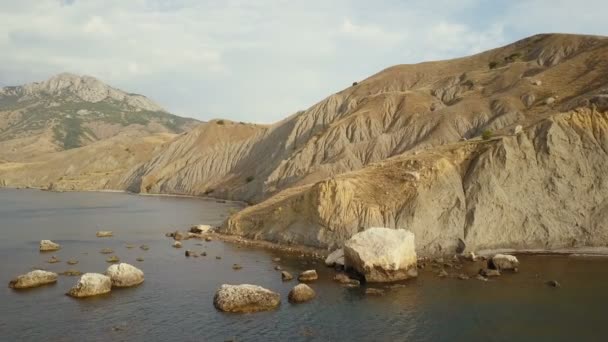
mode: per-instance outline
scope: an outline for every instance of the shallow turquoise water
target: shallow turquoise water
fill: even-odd
[[[0,292],[0,341],[221,341],[233,339],[239,341],[537,341],[604,341],[608,333],[604,309],[608,304],[608,260],[603,258],[543,257],[520,257],[521,271],[490,282],[472,280],[440,279],[430,272],[422,272],[418,279],[404,283],[405,287],[391,290],[383,297],[365,297],[363,289],[345,289],[332,282],[333,271],[314,261],[254,248],[242,248],[220,242],[185,241],[182,250],[171,248],[171,240],[164,237],[164,232],[200,223],[219,224],[227,214],[231,204],[189,198],[147,197],[113,193],[54,193],[29,190],[0,190],[0,278],[7,284],[13,276],[24,273],[37,265],[58,272],[71,268],[94,272],[104,272],[108,265],[99,250],[106,247],[113,248],[121,260],[139,266],[146,273],[146,281],[140,287],[113,291],[110,295],[84,300],[71,299],[63,294],[76,282],[77,277],[61,277],[55,285],[24,291],[14,291],[5,286]],[[278,291],[284,300],[279,309],[269,312],[250,314],[227,314],[216,311],[211,303],[215,290],[223,283],[253,283]],[[294,282],[283,283],[271,259],[277,256],[282,257],[281,266],[294,274],[309,268],[317,268],[321,280],[311,285],[317,291],[317,298],[308,304],[292,305],[285,300]],[[60,252],[38,253],[38,241],[49,238],[64,245]],[[208,257],[184,258],[184,249],[207,251]],[[96,230],[113,230],[116,237],[105,239],[95,238]],[[549,288],[543,282],[556,278],[563,286],[558,289]],[[127,249],[126,244],[148,244],[151,250]],[[53,265],[44,262],[54,254],[63,261]],[[69,266],[64,262],[71,258],[79,259],[79,265]],[[231,270],[232,263],[242,264],[243,270]],[[474,274],[479,265],[469,265],[467,272]],[[145,259],[142,263],[134,260],[141,255]]]

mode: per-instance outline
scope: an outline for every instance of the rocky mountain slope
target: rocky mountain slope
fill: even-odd
[[[358,230],[374,225],[409,228],[415,233],[420,254],[452,254],[460,238],[472,250],[503,247],[525,247],[546,248],[606,245],[608,233],[606,187],[608,84],[608,38],[593,36],[552,34],[535,36],[489,51],[458,59],[390,67],[269,127],[219,120],[206,123],[174,139],[156,145],[150,156],[119,170],[100,187],[151,193],[173,193],[214,196],[258,203],[232,216],[221,229],[225,232],[284,243],[336,248]],[[35,176],[28,166],[19,170],[26,184],[64,189],[83,182],[61,183],[59,172],[52,177]],[[16,182],[13,172],[0,170],[0,181],[9,186]],[[72,171],[84,166],[74,165]]]
[[[143,135],[158,133],[180,133],[188,130],[198,123],[196,120],[182,118],[169,113],[149,99],[141,95],[127,93],[111,87],[92,77],[62,73],[42,82],[0,89],[0,160],[11,161],[20,161],[52,152],[61,151],[83,146],[127,132]]]
[[[608,69],[608,40],[603,37],[570,35],[537,35],[507,46],[472,56],[453,60],[394,66],[325,99],[313,106],[269,127],[261,129],[247,139],[222,140],[231,147],[209,150],[206,144],[191,145],[195,138],[184,138],[176,141],[156,158],[138,168],[125,178],[125,186],[133,191],[150,192],[172,192],[199,195],[211,191],[224,197],[258,202],[288,187],[314,183],[409,151],[426,149],[478,136],[487,129],[500,135],[501,130],[519,124],[526,124],[540,115],[565,111],[599,101],[605,101]],[[175,151],[184,151],[178,158]],[[178,164],[172,162],[177,158],[182,161]]]

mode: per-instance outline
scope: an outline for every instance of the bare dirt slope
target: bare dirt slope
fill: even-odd
[[[222,138],[230,147],[219,153],[214,146],[212,156],[201,160],[200,155],[207,155],[207,145],[199,144],[197,149],[179,147],[192,142],[193,138],[178,139],[165,152],[168,156],[161,156],[139,168],[125,179],[125,186],[134,191],[149,192],[173,192],[197,195],[212,191],[221,196],[257,202],[287,187],[313,183],[412,150],[424,149],[478,136],[485,130],[499,131],[520,124],[525,124],[539,115],[564,111],[606,100],[608,85],[608,40],[604,37],[556,34],[534,36],[507,46],[472,56],[453,60],[394,66],[325,99],[307,110],[295,114],[244,139],[238,134],[236,139]],[[179,158],[197,162],[175,164],[175,151],[188,151]]]

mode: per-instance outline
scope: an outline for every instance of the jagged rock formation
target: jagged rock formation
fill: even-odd
[[[198,121],[191,119],[185,119],[171,114],[149,99],[141,95],[127,93],[111,87],[92,77],[62,73],[43,82],[3,88],[0,89],[0,159],[11,161],[21,161],[48,153],[84,146],[97,141],[109,138],[121,133],[130,132],[146,135],[154,133],[181,133],[193,127]]]
[[[479,139],[450,144],[420,152],[409,153],[311,185],[287,190],[257,205],[247,208],[231,217],[222,229],[224,232],[280,242],[333,248],[341,246],[348,238],[366,227],[379,226],[406,228],[415,234],[417,251],[422,255],[453,254],[462,238],[468,250],[503,248],[554,248],[584,246],[606,246],[608,240],[608,113],[583,108],[577,111],[550,115],[525,128],[520,135],[505,135],[486,140]]]

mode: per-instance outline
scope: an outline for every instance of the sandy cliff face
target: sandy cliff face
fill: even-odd
[[[491,139],[461,142],[415,153],[409,153],[309,186],[287,190],[258,205],[250,207],[232,216],[223,228],[224,232],[280,242],[335,248],[361,229],[372,226],[401,227],[415,232],[419,253],[424,255],[454,253],[458,239],[464,240],[469,250],[506,247],[513,248],[552,248],[578,246],[605,246],[608,242],[608,152],[608,114],[586,109],[576,112],[555,114],[530,125],[517,135],[510,134]]]
[[[601,37],[561,35],[540,35],[497,49],[473,56],[452,60],[391,67],[357,84],[327,98],[308,109],[253,134],[245,140],[239,133],[235,139],[223,138],[227,146],[221,150],[214,147],[211,154],[206,144],[191,145],[196,137],[176,140],[161,157],[138,168],[125,178],[125,186],[134,191],[198,194],[211,190],[224,197],[259,202],[284,189],[318,182],[409,151],[420,150],[478,136],[486,129],[499,134],[502,129],[511,129],[514,125],[531,123],[539,116],[572,109],[599,101],[608,93],[608,61],[608,40]],[[191,155],[207,155],[195,162],[176,166],[174,155],[185,148]]]

